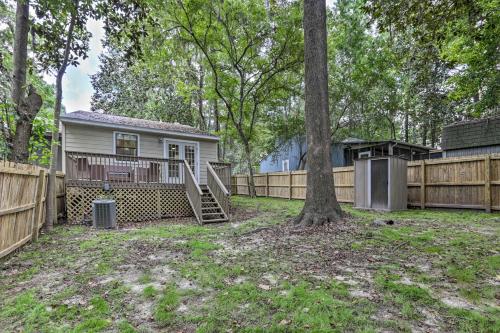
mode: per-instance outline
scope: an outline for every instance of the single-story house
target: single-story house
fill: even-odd
[[[442,143],[443,157],[455,157],[476,155],[485,154],[500,153],[500,116],[467,121],[457,122],[444,127],[442,135]]]
[[[193,212],[201,223],[209,219],[207,208],[202,215],[201,197],[214,196],[229,192],[230,170],[227,165],[218,162],[218,137],[196,128],[176,123],[170,123],[125,117],[94,112],[78,111],[61,115],[62,170],[65,171],[67,187],[76,187],[72,193],[82,193],[83,189],[90,193],[84,206],[75,208],[80,219],[83,212],[88,213],[90,209],[89,200],[110,191],[121,192],[121,197],[136,197],[135,202],[143,202],[138,206],[152,202],[158,207],[163,201],[167,208],[160,213],[142,212],[142,219],[146,218],[185,215]],[[179,213],[179,205],[167,203],[167,198],[178,198],[186,207],[185,194],[193,210]],[[164,197],[152,198],[155,194],[147,191],[139,194],[139,189],[154,189],[164,190]],[[222,212],[211,219],[219,221],[227,218],[227,212]],[[218,198],[219,207],[224,205],[225,198]],[[213,188],[224,183],[224,189]],[[72,207],[68,202],[68,216]],[[135,189],[135,191],[124,192],[125,189]],[[168,212],[171,207],[176,213]],[[76,202],[84,200],[76,197]],[[151,211],[158,211],[153,206]],[[214,177],[219,178],[217,183]]]
[[[338,143],[332,143],[331,148],[331,155],[332,167],[337,167],[352,166],[355,159],[379,156],[398,156],[410,160],[415,160],[440,157],[439,153],[437,154],[429,147],[393,140],[373,141],[367,141],[356,138],[348,138]],[[295,137],[280,145],[278,149],[261,159],[259,172],[271,172],[294,171],[303,168],[306,160],[307,145],[304,137]]]
[[[219,138],[193,127],[176,123],[170,123],[132,118],[87,111],[77,111],[61,115],[62,148],[63,154],[62,159],[63,169],[66,170],[66,152],[76,152],[100,154],[114,154],[135,157],[142,157],[187,160],[194,171],[197,181],[201,184],[207,184],[207,171],[203,166],[209,161],[217,161],[218,157],[217,151]]]

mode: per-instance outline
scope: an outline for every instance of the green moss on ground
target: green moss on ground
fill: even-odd
[[[229,224],[201,226],[189,221],[172,220],[115,231],[94,231],[89,228],[62,226],[0,262],[0,327],[7,331],[42,332],[121,332],[180,331],[214,332],[227,331],[254,332],[340,332],[411,331],[416,328],[446,331],[481,332],[500,332],[500,311],[496,305],[499,293],[498,283],[500,268],[498,215],[471,211],[413,210],[391,213],[381,213],[355,210],[349,205],[342,205],[349,217],[343,226],[297,231],[286,224],[301,211],[303,201],[266,198],[251,199],[237,196],[232,198],[236,219]],[[395,220],[394,226],[374,227],[371,222],[379,218]]]

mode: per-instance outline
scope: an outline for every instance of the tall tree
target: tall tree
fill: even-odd
[[[92,110],[102,110],[106,113],[168,122],[177,122],[188,125],[195,125],[194,117],[186,98],[182,95],[174,84],[176,71],[172,66],[157,62],[156,59],[138,59],[132,64],[128,64],[122,51],[108,45],[106,54],[100,57],[100,63],[99,72],[91,77],[94,93],[92,97]]]
[[[46,227],[49,231],[57,220],[56,193],[56,179],[59,139],[59,124],[62,105],[62,83],[63,77],[70,62],[70,58],[71,52],[79,51],[81,47],[77,46],[75,51],[74,34],[75,27],[79,22],[79,27],[82,32],[83,38],[84,52],[87,50],[86,43],[89,37],[85,29],[86,19],[80,19],[77,23],[77,16],[87,17],[88,12],[82,13],[79,7],[80,3],[78,0],[73,0],[67,4],[69,8],[62,8],[67,10],[69,19],[68,26],[64,39],[61,40],[60,46],[64,50],[60,58],[56,56],[54,60],[57,68],[56,81],[56,98],[54,111],[52,136],[51,145],[51,157],[49,171],[49,177],[47,197]],[[60,26],[56,25],[58,31],[65,32]],[[52,46],[53,51],[60,48]],[[61,13],[51,12],[54,16]],[[60,9],[56,7],[51,9]]]
[[[27,163],[29,156],[29,143],[31,136],[33,120],[40,109],[42,105],[42,99],[31,84],[26,88],[27,79],[26,81],[27,64],[28,36],[30,28],[29,13],[29,0],[17,0],[15,32],[13,52],[12,97],[12,102],[15,109],[16,118],[15,133],[13,138],[8,138],[10,142],[10,159],[14,161]]]
[[[327,48],[326,11],[326,0],[304,0],[304,17],[303,21],[304,33],[305,90],[305,120],[308,150],[308,175],[305,206],[300,214],[296,219],[295,223],[307,226],[316,225],[337,221],[342,215],[342,211],[336,198],[331,161],[331,135],[328,93]]]
[[[119,26],[118,22],[128,26],[140,22],[132,28],[132,33],[137,28],[142,28],[142,15],[141,6],[134,0],[116,2],[109,0],[96,1],[88,0],[63,0],[59,1],[43,0],[37,0],[36,11],[38,20],[34,30],[41,38],[36,46],[43,65],[45,69],[56,71],[56,101],[54,111],[54,127],[52,135],[50,171],[49,175],[46,226],[49,231],[56,220],[56,197],[55,188],[59,130],[59,123],[62,101],[62,79],[69,65],[78,65],[80,60],[86,58],[89,50],[89,41],[91,34],[87,30],[86,24],[90,18],[99,19],[106,17],[105,31],[112,33],[114,29],[109,29],[109,25]],[[132,42],[130,49],[138,47],[138,43]],[[137,39],[133,36],[132,41]]]
[[[254,170],[252,144],[255,139],[257,123],[266,102],[272,98],[272,94],[284,87],[280,80],[281,75],[300,64],[301,39],[296,27],[298,19],[297,15],[297,3],[277,5],[269,9],[260,1],[208,1],[197,0],[193,1],[179,0],[166,7],[162,1],[158,13],[164,12],[164,16],[159,18],[170,25],[168,31],[189,42],[196,47],[203,56],[214,80],[213,88],[218,98],[224,105],[228,118],[243,149],[249,176],[249,190],[251,196],[256,196],[253,177]],[[162,10],[165,6],[167,11]]]
[[[454,69],[450,71],[447,84],[449,88],[448,97],[455,105],[457,115],[464,112],[466,117],[470,118],[499,113],[500,70],[498,68],[498,60],[500,56],[500,50],[498,43],[500,12],[498,8],[498,0],[473,0],[469,1],[447,0],[434,1],[430,0],[397,0],[389,1],[375,0],[366,2],[366,9],[382,31],[389,31],[393,34],[408,33],[412,35],[413,39],[412,44],[424,50],[437,47],[437,58],[445,61]]]
[[[8,156],[12,146],[16,130],[16,112],[12,102],[11,93],[12,86],[13,50],[15,27],[15,13],[16,9],[7,4],[0,2],[0,156]],[[35,162],[41,165],[47,165],[50,158],[46,134],[51,128],[54,99],[53,87],[44,82],[41,72],[36,65],[36,59],[28,58],[28,66],[26,76],[27,86],[31,85],[36,88],[37,93],[42,97],[43,104],[32,123],[31,137],[29,143],[29,162]],[[28,56],[32,50],[32,43],[28,42]]]

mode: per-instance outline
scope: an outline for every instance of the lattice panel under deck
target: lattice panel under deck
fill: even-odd
[[[131,222],[160,219],[166,217],[177,217],[194,216],[184,189],[175,188],[171,189],[122,188],[116,188],[110,193],[104,192],[101,188],[89,187],[75,187],[69,186],[66,188],[67,202],[67,213],[69,223],[77,224],[91,219],[92,203],[95,199],[105,197],[113,197],[117,203],[117,216],[118,222]]]
[[[160,209],[162,217],[171,217],[190,216],[194,216],[186,194],[185,190],[164,190],[160,192]],[[188,214],[185,213],[188,212]]]

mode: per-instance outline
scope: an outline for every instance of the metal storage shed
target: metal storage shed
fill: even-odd
[[[355,160],[355,207],[363,209],[372,209],[390,211],[407,209],[407,161],[403,159],[393,156],[386,156],[384,157],[377,157]]]

